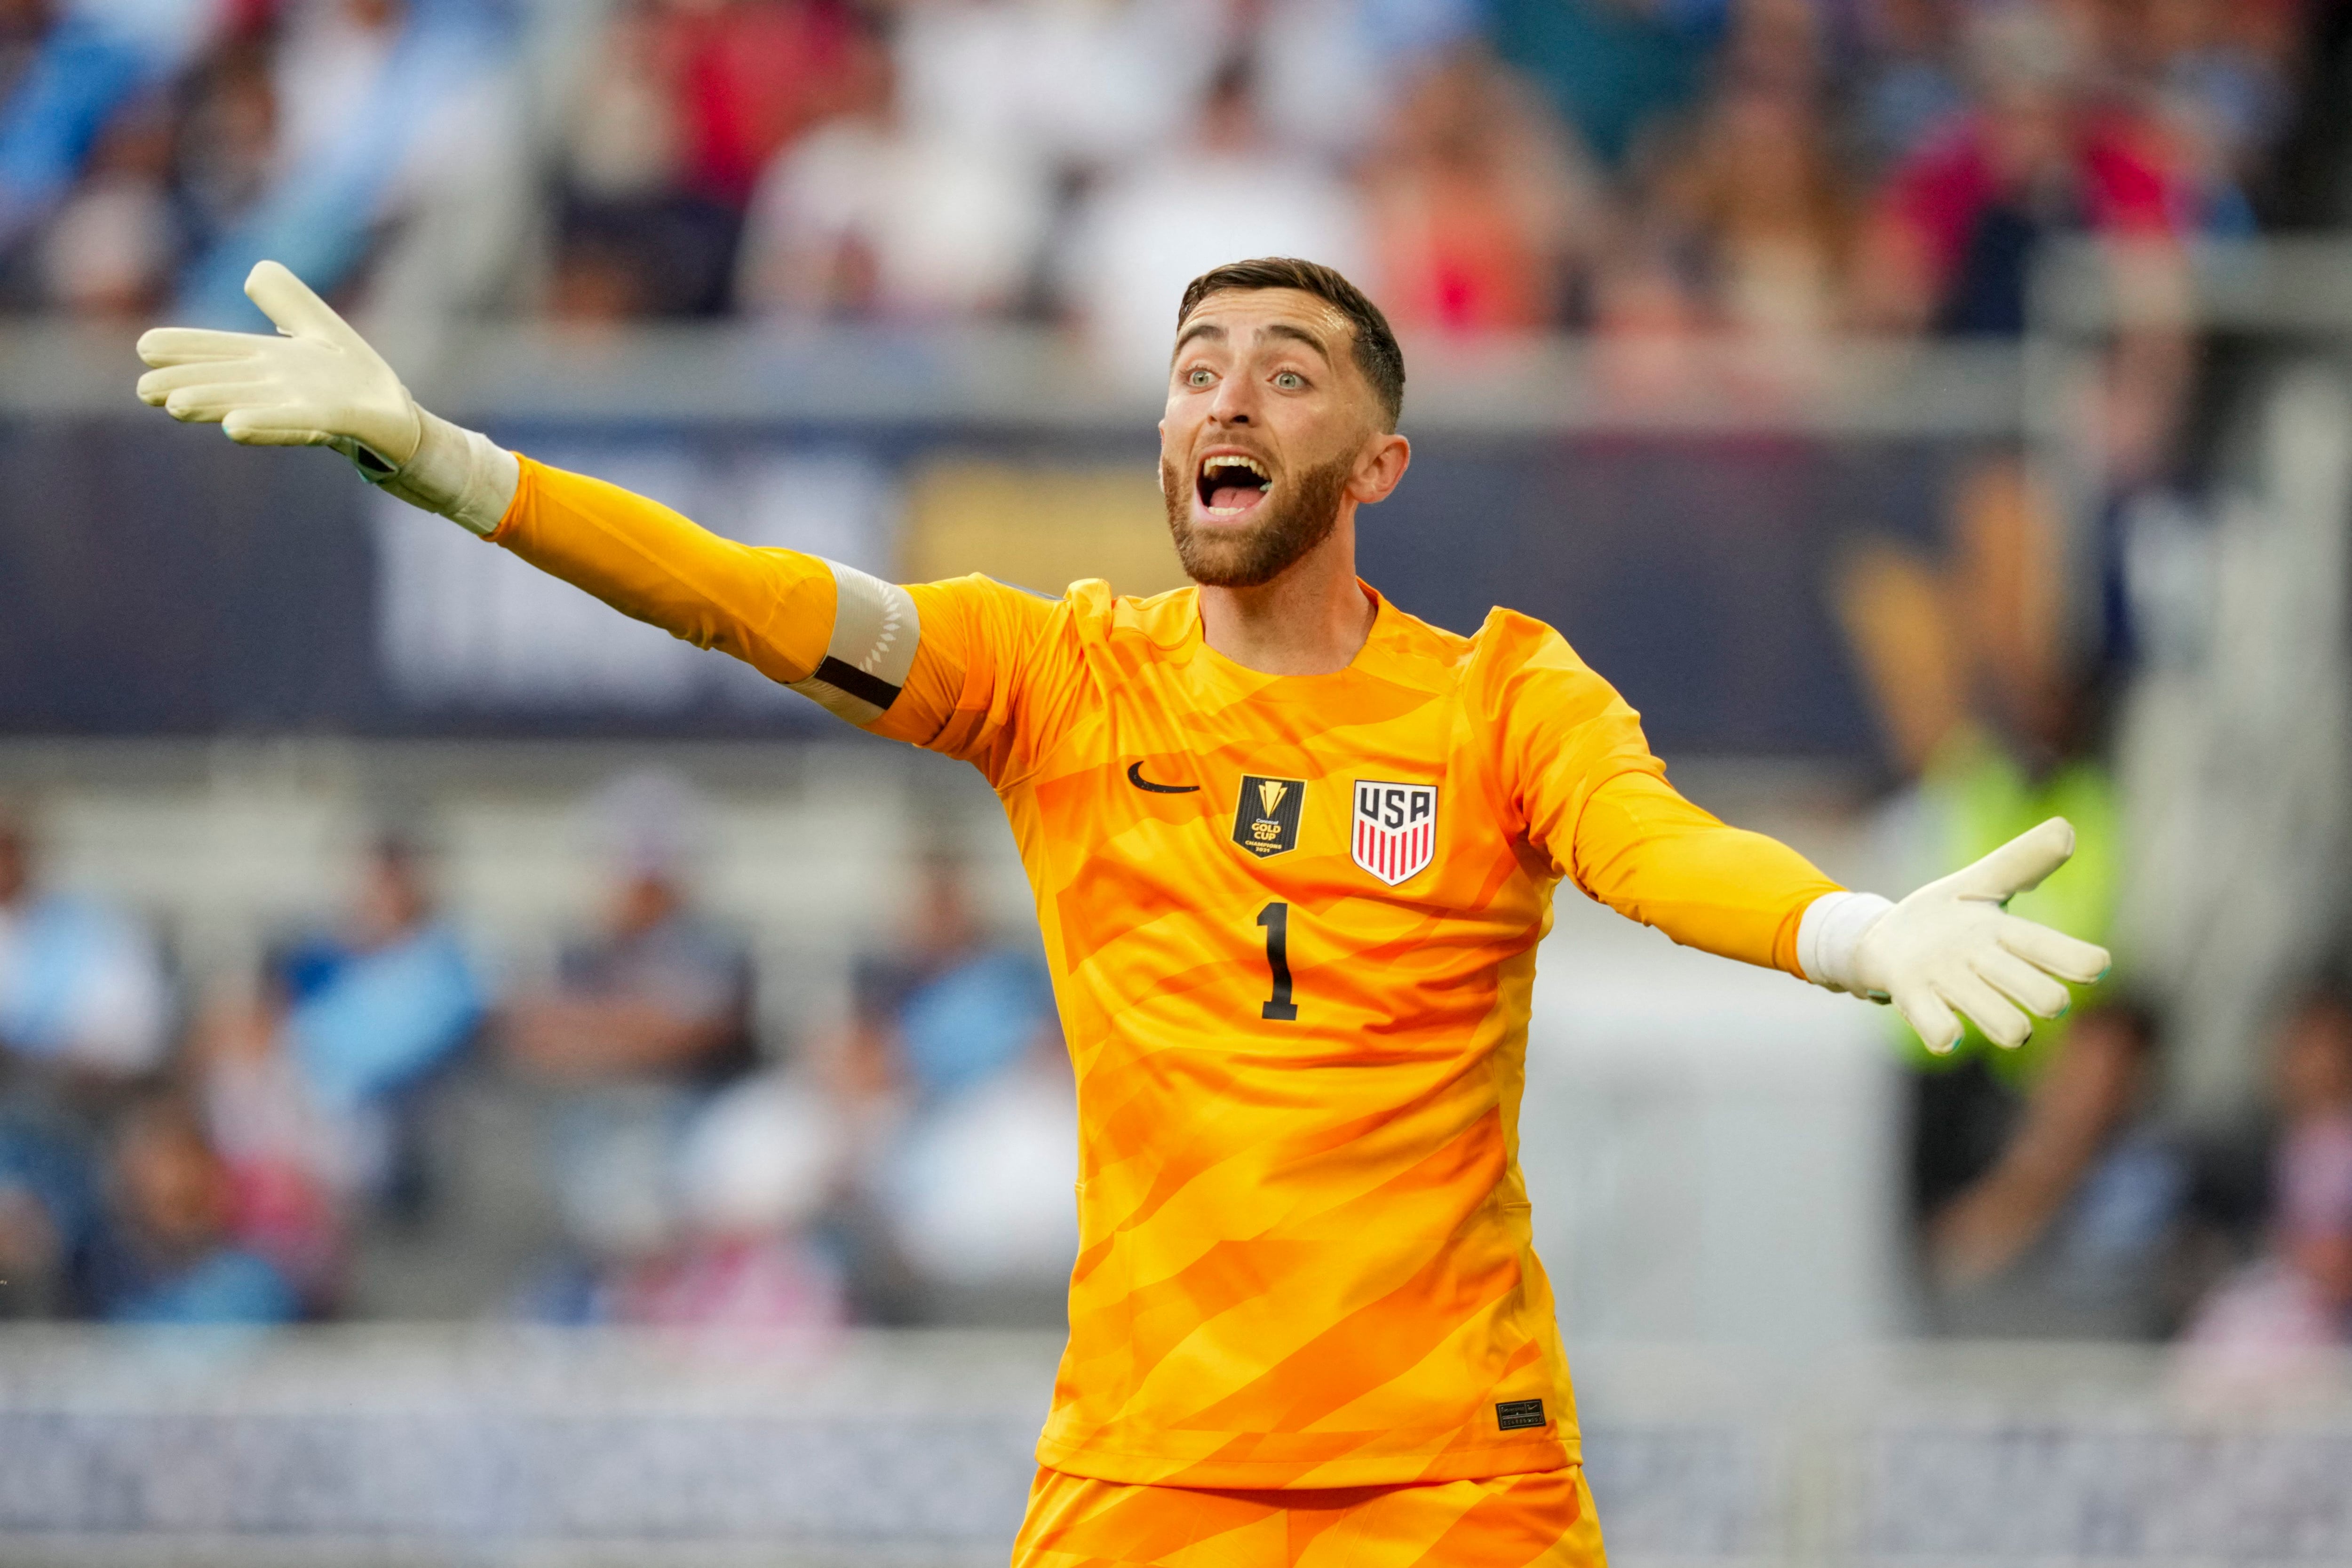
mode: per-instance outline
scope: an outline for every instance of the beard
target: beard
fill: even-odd
[[[1353,454],[1343,454],[1329,462],[1303,472],[1286,496],[1270,495],[1248,514],[1245,526],[1204,527],[1195,522],[1191,512],[1197,495],[1197,480],[1180,475],[1164,458],[1161,465],[1163,491],[1171,533],[1186,574],[1200,584],[1224,587],[1254,587],[1266,584],[1329,537],[1336,527],[1344,489],[1353,467]]]

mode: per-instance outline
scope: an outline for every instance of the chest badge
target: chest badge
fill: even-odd
[[[1262,859],[1297,848],[1305,788],[1305,781],[1244,775],[1232,836],[1235,844]]]
[[[1433,857],[1437,789],[1433,785],[1360,780],[1355,782],[1351,832],[1352,855],[1355,863],[1386,885],[1395,886],[1427,868]]]

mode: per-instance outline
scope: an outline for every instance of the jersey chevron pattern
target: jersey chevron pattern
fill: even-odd
[[[1109,1481],[1213,1488],[1335,1488],[1553,1471],[1579,1460],[1572,1392],[1516,1158],[1530,984],[1560,879],[1684,942],[1790,972],[1803,908],[1836,885],[1776,841],[1726,826],[1669,787],[1630,707],[1547,626],[1497,610],[1472,637],[1438,630],[1378,599],[1370,639],[1348,670],[1307,679],[1255,674],[1205,646],[1195,589],[1135,601],[1087,582],[1050,601],[977,577],[898,589],[808,555],[732,544],[627,491],[525,461],[522,488],[494,541],[677,636],[735,654],[876,731],[971,762],[1001,795],[1033,887],[1078,1089],[1081,1250],[1070,1286],[1070,1339],[1037,1457],[1057,1471]]]

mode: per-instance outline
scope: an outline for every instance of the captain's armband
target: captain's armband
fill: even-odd
[[[809,697],[840,718],[862,727],[879,719],[897,700],[911,670],[919,639],[919,621],[916,603],[905,588],[827,559],[838,592],[835,616],[825,655],[808,678],[790,684],[790,689]]]

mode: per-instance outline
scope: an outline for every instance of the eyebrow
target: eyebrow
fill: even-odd
[[[1266,336],[1294,339],[1314,350],[1324,361],[1328,368],[1331,362],[1329,351],[1319,338],[1303,329],[1285,323],[1269,323],[1263,331]]]
[[[1209,338],[1221,341],[1226,338],[1228,334],[1223,326],[1211,322],[1198,322],[1188,326],[1181,334],[1175,343],[1174,353],[1180,354],[1187,344],[1197,338]]]
[[[1306,330],[1286,323],[1276,322],[1267,325],[1261,330],[1267,336],[1294,340],[1315,351],[1328,366],[1332,363],[1329,351],[1322,340]],[[1191,325],[1181,332],[1174,348],[1175,354],[1181,354],[1187,344],[1198,338],[1223,342],[1230,335],[1224,326],[1213,322],[1199,322]]]

